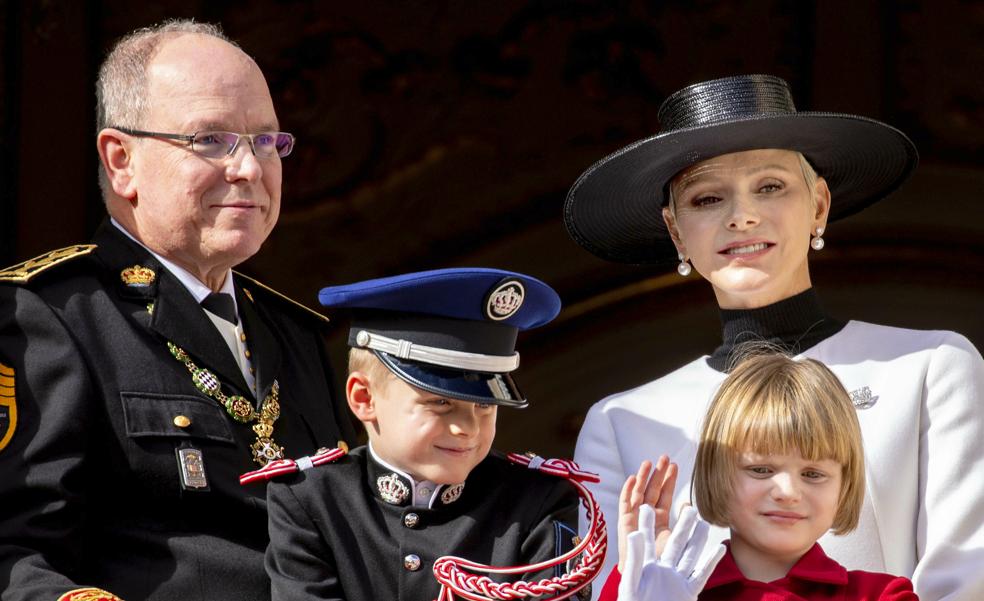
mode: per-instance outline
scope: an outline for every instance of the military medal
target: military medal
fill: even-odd
[[[223,393],[217,376],[208,369],[198,367],[184,350],[168,341],[168,348],[174,358],[185,365],[191,374],[192,381],[196,388],[222,405],[233,419],[241,423],[257,422],[251,427],[258,438],[251,446],[254,461],[263,467],[272,460],[283,459],[285,450],[273,440],[274,423],[280,417],[279,392],[279,382],[274,380],[271,390],[263,401],[260,411],[256,411],[247,399],[240,395],[227,395]]]
[[[186,490],[193,490],[206,491],[209,487],[206,477],[203,458],[202,451],[186,443],[176,449],[176,453],[181,479],[182,488]]]

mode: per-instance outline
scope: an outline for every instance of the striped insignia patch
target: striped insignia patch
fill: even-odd
[[[15,390],[15,373],[14,369],[0,362],[0,452],[4,449],[12,438],[17,424],[17,412]]]

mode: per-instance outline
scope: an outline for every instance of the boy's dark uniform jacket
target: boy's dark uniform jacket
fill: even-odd
[[[196,364],[217,373],[226,394],[240,394],[255,402],[227,345],[187,289],[149,254],[110,224],[103,223],[89,252],[37,273],[26,282],[0,282],[0,367],[6,375],[7,431],[14,416],[17,424],[0,455],[0,582],[4,601],[54,601],[70,591],[95,586],[127,600],[252,600],[269,598],[269,583],[262,564],[268,538],[265,492],[262,486],[240,487],[238,475],[257,468],[249,448],[256,438],[249,425],[235,422],[217,402],[195,389],[188,369],[169,354],[167,340],[185,349]],[[314,452],[319,446],[353,439],[352,424],[330,396],[331,377],[321,336],[323,321],[237,273],[233,281],[261,398],[279,380],[281,412],[272,436],[292,457]],[[176,448],[188,444],[202,451],[209,491],[181,490]],[[154,270],[157,279],[148,287],[127,286],[121,279],[121,271],[136,264]],[[174,424],[179,414],[191,420],[184,429]]]
[[[434,561],[442,555],[454,555],[499,567],[531,564],[552,558],[573,548],[579,498],[570,482],[519,466],[494,453],[472,470],[458,499],[446,504],[437,499],[431,509],[386,503],[380,496],[376,478],[393,473],[373,461],[366,447],[360,447],[337,463],[319,466],[268,484],[271,544],[267,552],[267,569],[271,576],[274,601],[308,599],[359,601],[430,601],[436,598],[440,588],[432,572]],[[555,570],[535,574],[536,579],[556,576]],[[415,565],[409,556],[419,557],[419,567]]]

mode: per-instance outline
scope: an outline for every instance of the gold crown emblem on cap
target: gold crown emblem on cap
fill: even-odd
[[[497,321],[505,320],[516,313],[522,305],[525,297],[525,290],[521,282],[517,280],[509,280],[500,284],[489,294],[486,306],[486,315],[491,319]]]
[[[128,286],[137,287],[143,287],[148,286],[154,282],[156,278],[156,274],[152,269],[138,265],[125,268],[121,271],[120,275],[122,282]]]

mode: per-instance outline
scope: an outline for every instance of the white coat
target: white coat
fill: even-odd
[[[800,354],[828,365],[862,406],[866,395],[872,405],[858,409],[866,456],[867,491],[858,530],[843,536],[826,535],[819,540],[828,555],[848,568],[910,576],[922,601],[984,601],[984,360],[968,339],[949,331],[917,331],[851,321],[839,332]],[[709,367],[704,356],[649,384],[608,397],[592,406],[578,439],[575,458],[582,468],[599,473],[602,482],[592,488],[609,524],[610,552],[594,594],[617,562],[618,495],[626,477],[636,471],[642,461],[666,454],[680,466],[673,516],[690,497],[691,479],[700,427],[706,408],[725,375]],[[713,528],[712,543],[728,537],[727,529]]]

